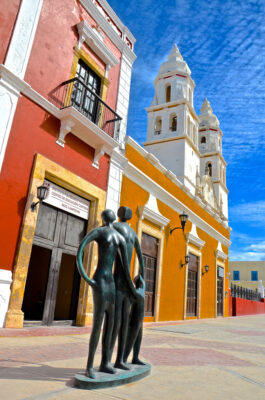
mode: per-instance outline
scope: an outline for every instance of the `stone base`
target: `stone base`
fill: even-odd
[[[83,389],[90,390],[108,388],[123,385],[137,381],[149,375],[151,371],[151,364],[139,365],[129,364],[131,370],[125,371],[120,369],[116,369],[117,372],[115,374],[111,374],[95,371],[96,378],[92,379],[82,374],[75,375],[74,386]]]

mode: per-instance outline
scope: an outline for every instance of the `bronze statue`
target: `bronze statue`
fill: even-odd
[[[142,323],[144,315],[144,305],[145,297],[144,292],[145,288],[144,281],[144,262],[139,242],[136,234],[132,228],[127,224],[127,220],[130,220],[132,216],[132,210],[128,207],[119,207],[118,214],[120,222],[113,224],[114,228],[124,237],[126,244],[128,259],[128,268],[130,264],[134,247],[139,261],[140,270],[139,268],[140,275],[135,279],[137,290],[137,296],[132,296],[121,257],[117,253],[114,272],[114,277],[116,290],[115,311],[115,318],[111,346],[112,352],[118,335],[118,348],[116,360],[114,367],[127,370],[129,369],[126,363],[128,356],[134,345],[134,353],[132,362],[138,364],[143,364],[138,357],[141,343],[142,333]],[[128,331],[129,321],[130,323],[130,330]],[[132,307],[131,314],[129,312]]]
[[[88,233],[79,246],[77,257],[77,267],[80,274],[92,288],[94,305],[92,332],[90,338],[86,375],[90,378],[95,378],[95,374],[93,370],[94,355],[98,344],[102,323],[105,316],[102,340],[102,359],[99,371],[115,374],[115,369],[110,365],[111,355],[111,343],[114,320],[115,304],[115,285],[112,271],[115,258],[118,252],[121,260],[121,268],[123,268],[123,278],[126,283],[127,293],[133,298],[138,296],[130,276],[127,252],[128,247],[123,237],[117,230],[113,228],[113,223],[116,217],[112,210],[104,210],[101,216],[104,225],[95,229]],[[92,280],[88,277],[83,267],[83,258],[84,248],[92,241],[98,242],[98,250],[99,254],[97,267]]]
[[[126,343],[123,360],[125,364],[132,349],[133,350],[132,364],[145,365],[145,363],[139,359],[139,355],[142,339],[143,324],[145,304],[145,282],[141,275],[139,275],[134,278],[134,282],[136,286],[136,290],[138,295],[136,299],[133,300],[130,316],[129,328]]]

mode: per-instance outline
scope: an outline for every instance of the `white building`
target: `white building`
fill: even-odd
[[[167,60],[161,66],[154,82],[155,88],[155,95],[151,105],[147,108],[148,118],[147,139],[143,146],[150,152],[182,182],[184,189],[200,199],[212,213],[216,214],[226,225],[228,218],[228,191],[226,185],[226,163],[222,155],[222,135],[217,117],[213,113],[209,102],[206,98],[202,106],[200,115],[196,114],[193,105],[193,95],[195,84],[191,77],[191,72],[175,44]]]

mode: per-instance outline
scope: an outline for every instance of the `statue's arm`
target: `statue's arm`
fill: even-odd
[[[126,246],[125,241],[121,241],[120,244],[119,249],[121,257],[122,263],[121,263],[124,270],[125,276],[133,295],[135,296],[136,294],[136,290],[134,285],[133,284],[130,274],[130,267],[128,261],[127,250]]]
[[[137,257],[138,257],[139,265],[139,273],[141,277],[145,280],[145,270],[144,261],[142,253],[140,244],[138,239],[136,235],[135,237],[135,241],[134,245]]]
[[[87,235],[85,237],[80,244],[78,250],[76,262],[78,270],[82,278],[93,288],[97,287],[97,285],[96,281],[88,277],[84,269],[83,264],[83,260],[84,250],[88,243],[89,243],[94,240],[98,240],[99,234],[98,229],[94,229]]]

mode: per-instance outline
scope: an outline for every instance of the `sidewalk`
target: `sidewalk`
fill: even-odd
[[[265,400],[265,315],[193,321],[181,321],[177,323],[145,324],[141,357],[152,364],[152,372],[150,376],[141,381],[121,387],[96,391],[86,391],[73,388],[72,383],[73,376],[84,369],[86,365],[89,337],[88,328],[63,328],[70,330],[61,335],[62,331],[46,336],[45,330],[55,328],[33,328],[41,330],[40,336],[0,337],[0,398],[8,400],[84,400],[114,399],[161,400],[201,400],[238,399]],[[100,351],[98,351],[95,362],[96,367],[100,360]]]

